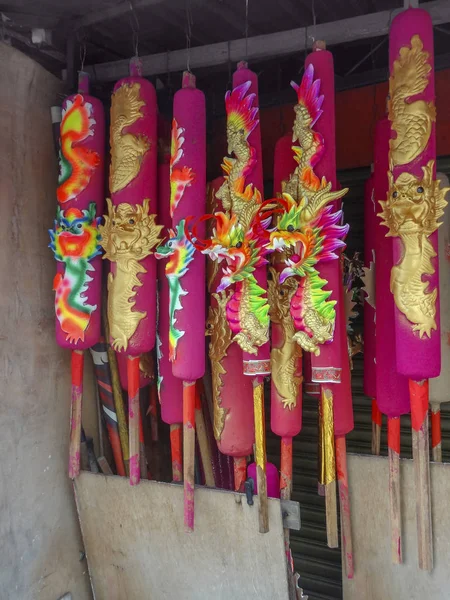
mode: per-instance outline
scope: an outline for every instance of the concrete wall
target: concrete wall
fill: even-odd
[[[353,580],[343,579],[343,600],[447,600],[450,596],[450,515],[448,510],[450,495],[450,464],[431,464],[434,552],[434,569],[431,574],[418,569],[414,481],[414,470],[412,460],[401,460],[401,475],[403,542],[403,565],[393,565],[391,561],[388,480],[388,458],[350,455],[348,464],[351,499],[355,576]]]
[[[56,600],[69,590],[74,600],[88,600],[91,596],[86,560],[79,561],[82,544],[71,483],[67,478],[67,459],[70,391],[70,356],[55,345],[52,282],[54,271],[47,230],[52,224],[55,213],[55,189],[57,170],[53,147],[49,107],[62,98],[61,82],[25,56],[0,42],[0,599],[5,600]]]

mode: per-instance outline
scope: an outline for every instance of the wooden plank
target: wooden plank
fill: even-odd
[[[285,55],[298,53],[305,48],[305,40],[307,48],[311,48],[315,38],[325,40],[329,46],[388,34],[391,19],[402,9],[392,11],[383,11],[321,24],[314,27],[300,28],[252,37],[248,37],[248,53],[245,39],[241,39],[191,48],[190,53],[190,68],[195,69],[219,65],[229,62],[236,62],[247,56],[249,61],[253,61]],[[186,49],[161,53],[141,57],[143,76],[151,76],[163,73],[180,71],[186,68],[187,54]],[[89,69],[98,81],[112,81],[129,75],[129,60],[123,60],[98,64]],[[436,25],[450,22],[450,3],[446,0],[435,0],[426,4],[427,9]]]
[[[248,506],[244,495],[198,486],[195,491],[195,530],[189,534],[184,534],[183,519],[183,489],[180,485],[143,481],[132,489],[126,478],[98,475],[82,472],[74,484],[80,520],[94,593],[97,600],[122,600],[126,598],[151,598],[155,600],[172,600],[177,597],[186,600],[257,598],[261,600],[288,600],[288,587],[283,537],[282,509],[278,499],[269,499],[270,531],[263,535],[258,533],[258,498],[253,506]]]
[[[402,520],[403,564],[399,566],[392,563],[390,547],[389,496],[388,490],[389,464],[387,457],[378,457],[349,455],[348,462],[350,492],[352,496],[352,516],[354,552],[357,562],[353,581],[343,580],[343,597],[347,600],[371,600],[410,599],[443,600],[448,597],[450,586],[450,546],[449,542],[450,516],[448,505],[450,494],[450,464],[434,463],[430,464],[433,504],[435,566],[432,575],[418,568],[417,559],[418,549],[414,465],[412,460],[401,459],[402,485]]]

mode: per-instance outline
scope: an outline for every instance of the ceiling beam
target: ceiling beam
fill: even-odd
[[[65,55],[57,50],[50,47],[43,47],[33,44],[30,37],[26,35],[21,34],[7,27],[5,29],[5,37],[10,38],[16,40],[30,48],[36,51],[36,53],[44,56],[49,57],[56,61],[60,63],[65,64],[66,60]]]
[[[75,29],[79,29],[119,17],[127,13],[131,12],[132,9],[137,10],[155,6],[167,2],[167,0],[136,0],[131,4],[129,0],[125,0],[109,8],[96,10],[88,13],[74,22]]]
[[[310,27],[250,37],[246,51],[246,39],[241,39],[191,48],[190,53],[190,68],[195,69],[223,64],[229,61],[236,62],[247,56],[249,61],[256,61],[301,52],[305,47],[305,39],[307,48],[312,48],[314,39],[323,39],[330,46],[362,39],[368,39],[388,34],[391,19],[403,9],[392,11],[384,11],[317,25],[314,30]],[[163,73],[181,71],[186,68],[187,54],[185,50],[141,56],[143,76],[151,76]],[[114,81],[129,74],[129,60],[122,61],[110,62],[95,65],[95,75],[98,81]],[[435,0],[424,4],[436,25],[450,22],[450,2],[446,0]]]

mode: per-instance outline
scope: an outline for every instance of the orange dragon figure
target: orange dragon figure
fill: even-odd
[[[62,204],[74,199],[86,188],[96,167],[100,164],[100,157],[98,153],[79,144],[93,135],[93,128],[97,122],[92,117],[92,106],[81,94],[77,94],[72,100],[67,100],[66,106],[63,111],[60,131],[61,139],[61,146],[59,158],[60,171],[57,192],[57,201]]]

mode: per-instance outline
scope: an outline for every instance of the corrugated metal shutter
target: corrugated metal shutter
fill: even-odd
[[[310,600],[342,600],[342,588],[341,550],[328,548],[326,542],[325,511],[324,499],[317,494],[317,400],[305,396],[303,400],[303,430],[294,442],[293,499],[301,503],[302,530],[298,532],[291,532],[291,544],[296,570],[301,576],[301,584]],[[345,219],[350,225],[350,234],[347,240],[347,251],[350,257],[355,251],[364,252],[364,230],[363,207],[364,184],[369,174],[369,169],[364,168],[339,173],[339,182],[350,189],[345,201]],[[355,428],[347,437],[347,448],[350,453],[371,454],[371,400],[363,395],[363,361],[361,356],[356,356],[353,361],[352,384]],[[450,461],[450,404],[443,404],[442,409],[442,435],[443,461]],[[410,420],[409,416],[403,416],[401,423],[401,450],[403,458],[411,458],[411,445]],[[268,459],[279,466],[279,438],[270,433],[270,426],[268,422],[268,440],[267,445]],[[381,442],[381,454],[387,455],[386,419],[384,417]],[[438,170],[447,174],[450,173],[450,159],[445,158],[438,161]],[[362,330],[362,318],[355,320],[355,330]],[[358,556],[355,556],[355,569],[358,569]]]

